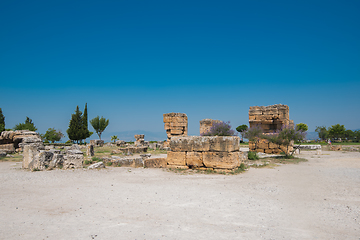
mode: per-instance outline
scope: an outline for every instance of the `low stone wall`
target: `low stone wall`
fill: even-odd
[[[168,167],[179,168],[208,169],[234,169],[240,166],[240,165],[244,157],[244,153],[239,151],[240,145],[239,146],[240,137],[214,136],[210,137],[206,136],[205,137],[197,136],[191,136],[189,137],[173,137],[170,142],[171,151],[167,152],[167,163]]]
[[[322,149],[321,145],[301,145],[300,144],[299,149],[307,149],[311,150]]]
[[[249,142],[249,150],[263,153],[272,154],[280,154],[281,152],[288,153],[292,151],[293,151],[293,147],[291,146],[290,145],[288,149],[286,146],[279,145],[272,143],[265,139],[260,139],[258,143],[256,144],[253,142]]]

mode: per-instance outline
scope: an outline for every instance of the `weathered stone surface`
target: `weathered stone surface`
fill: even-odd
[[[172,151],[183,152],[198,152],[207,151],[222,152],[226,152],[239,151],[240,145],[239,146],[240,139],[239,137],[231,136],[191,136],[187,137],[173,137],[170,141],[170,147]]]
[[[340,145],[332,145],[330,149],[333,151],[342,151],[342,146]]]
[[[146,146],[137,146],[139,147],[133,146],[128,146],[130,147],[120,148],[119,147],[119,151],[121,151],[123,153],[129,153],[133,154],[136,153],[140,153],[147,152],[148,147]]]
[[[8,143],[10,144],[1,144],[0,147],[0,151],[2,151],[6,153],[13,153],[15,152],[15,148],[13,143]]]
[[[88,169],[92,169],[105,168],[105,166],[103,162],[99,162],[95,163],[89,166]]]
[[[90,140],[90,144],[95,146],[98,147],[102,147],[104,145],[104,141],[102,140]]]
[[[150,158],[152,159],[148,159],[144,160],[144,167],[151,168],[166,168],[167,166],[167,162],[166,158]]]
[[[45,170],[50,167],[50,164],[53,157],[53,153],[42,150],[36,154],[33,160],[29,163],[28,168],[32,170]]]
[[[26,169],[30,168],[29,167],[29,164],[34,160],[36,155],[38,154],[38,150],[36,146],[26,145],[25,147],[24,145],[23,156],[22,167]]]
[[[116,145],[120,147],[125,147],[126,143],[126,142],[122,140],[118,140],[117,142],[116,140]]]
[[[236,168],[240,166],[242,157],[241,156],[242,152],[204,152],[203,155],[203,162],[206,167],[211,168],[232,169]]]
[[[0,151],[0,158],[8,156],[6,155],[8,154],[4,151]]]
[[[68,149],[73,150],[80,150],[81,149],[79,145],[77,144],[72,144],[74,145],[70,145],[72,146]]]
[[[167,168],[178,169],[185,170],[189,169],[189,167],[185,165],[167,165]]]
[[[121,158],[117,157],[119,158],[114,158],[110,161],[116,166],[123,167],[132,167],[136,168],[138,167],[142,167],[144,166],[144,162],[142,158]]]
[[[86,155],[89,156],[94,156],[94,145],[88,144],[87,143],[87,148]]]
[[[203,156],[202,152],[187,152],[186,155],[186,164],[187,166],[196,168],[198,167],[202,167],[204,166],[203,161]]]
[[[177,136],[187,136],[188,128],[188,119],[186,114],[182,113],[166,113],[168,114],[163,114],[164,126],[165,129],[167,134],[168,140],[169,141],[172,137]]]
[[[186,155],[186,153],[184,152],[177,152],[169,151],[167,154],[167,161],[168,165],[180,165],[185,166],[186,164],[186,159],[185,161]]]
[[[84,159],[83,154],[80,150],[68,150],[66,154],[67,155],[64,155],[63,169],[80,168],[82,167]]]

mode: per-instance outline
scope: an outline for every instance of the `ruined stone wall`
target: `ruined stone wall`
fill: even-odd
[[[186,114],[182,113],[166,113],[168,114],[163,114],[164,128],[166,130],[167,136],[167,141],[164,145],[169,145],[169,142],[172,137],[181,136],[187,136],[188,132],[188,119]]]
[[[192,136],[188,137],[171,137],[170,144],[171,151],[168,151],[167,156],[167,163],[168,167],[186,169],[190,168],[204,170],[208,169],[215,170],[221,170],[234,169],[240,166],[244,156],[242,152],[238,151],[240,147],[239,142],[239,137],[207,136],[203,137],[199,136]]]
[[[7,153],[12,153],[16,151],[20,151],[26,145],[35,145],[40,148],[44,148],[43,143],[41,138],[39,134],[35,132],[26,130],[19,130],[15,131],[3,131],[0,136],[0,151],[3,151]]]
[[[222,121],[218,120],[208,119],[204,119],[200,121],[200,135],[202,135],[210,130],[214,123],[218,123]]]
[[[289,119],[289,108],[287,105],[277,104],[276,105],[264,106],[256,106],[250,107],[249,112],[249,123],[250,127],[259,126],[263,130],[265,134],[270,134],[276,131],[281,129],[283,125],[294,126],[293,121]],[[252,142],[249,143],[249,147],[250,151],[254,151],[272,154],[277,154],[281,152],[287,152],[292,150],[292,146],[287,150],[286,147],[277,145],[270,142],[261,138],[256,144]]]
[[[289,108],[287,105],[277,104],[278,105],[262,106],[258,106],[250,107],[249,112],[249,123],[250,127],[258,126],[262,128],[265,133],[270,133],[279,129],[284,125],[289,125],[293,124],[293,121],[289,119]]]

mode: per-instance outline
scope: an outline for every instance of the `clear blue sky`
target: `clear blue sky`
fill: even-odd
[[[38,128],[38,132],[43,133],[52,126],[65,132],[77,104],[82,111],[86,102],[88,104],[89,120],[98,115],[111,119],[106,133],[136,130],[163,132],[162,114],[170,112],[187,113],[189,120],[189,134],[195,135],[199,133],[199,120],[208,118],[230,121],[233,127],[248,123],[248,110],[250,106],[263,106],[281,103],[290,106],[290,117],[296,123],[307,123],[310,131],[314,131],[316,126],[342,124],[348,129],[360,129],[360,1],[269,1],[265,0],[243,1],[167,1],[96,1],[0,1],[0,106],[6,118],[6,128],[12,128],[29,116]]]

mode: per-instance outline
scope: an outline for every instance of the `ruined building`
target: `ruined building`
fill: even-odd
[[[188,134],[188,118],[186,114],[182,113],[165,113],[167,114],[163,114],[163,117],[164,127],[166,131],[167,135],[167,141],[164,145],[169,145],[170,140],[172,137],[179,136],[187,136]]]
[[[289,120],[289,108],[287,105],[277,104],[276,105],[264,106],[258,106],[250,107],[249,112],[249,123],[250,127],[258,126],[263,130],[265,134],[270,134],[282,128],[282,126],[294,126],[293,120]],[[255,144],[251,142],[249,144],[250,151],[254,151],[266,153],[273,153],[278,154],[286,149],[262,139],[255,148]]]

